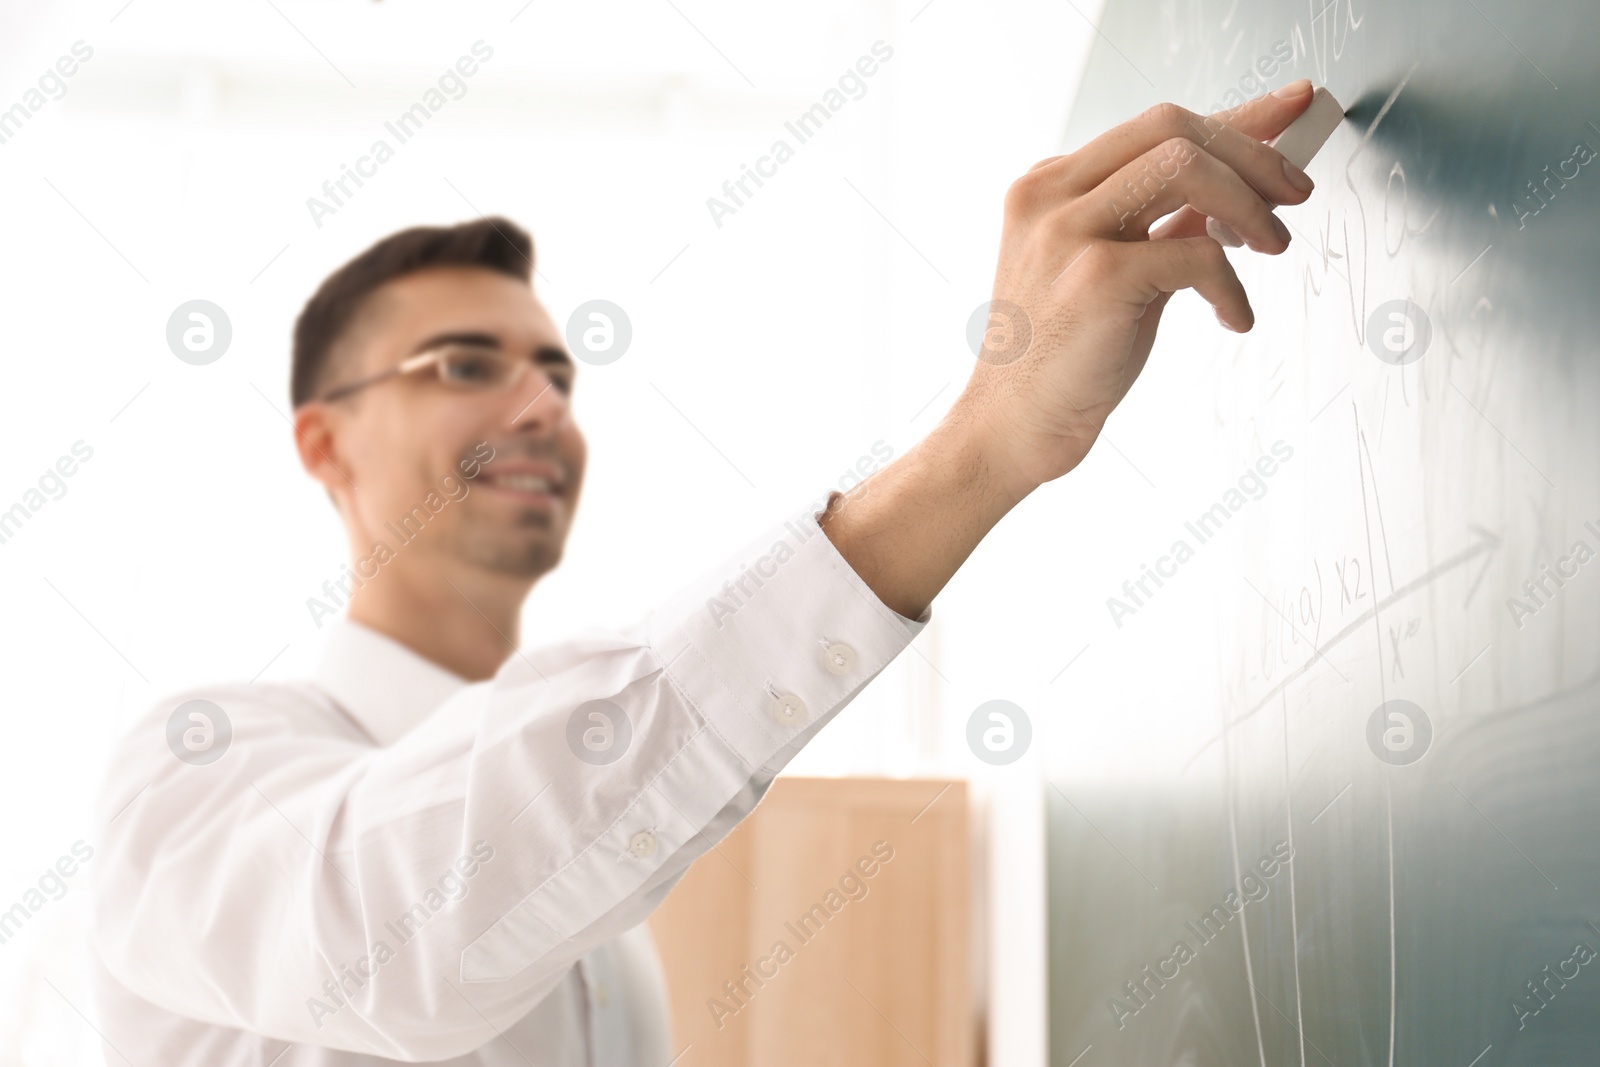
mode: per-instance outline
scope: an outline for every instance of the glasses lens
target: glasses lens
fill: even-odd
[[[489,390],[502,387],[510,380],[514,365],[495,349],[460,347],[447,350],[438,362],[439,379],[448,386],[468,390]]]

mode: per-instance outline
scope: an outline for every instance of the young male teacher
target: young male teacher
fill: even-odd
[[[993,298],[1020,307],[1032,334],[1024,349],[986,353],[941,423],[907,453],[857,486],[787,514],[746,548],[622,632],[592,631],[560,645],[518,651],[518,615],[533,585],[559,562],[585,477],[585,443],[573,413],[574,365],[550,316],[531,289],[531,240],[503,219],[404,231],[383,240],[329,277],[304,308],[294,331],[292,391],[299,458],[340,510],[355,568],[347,618],[334,622],[318,672],[305,682],[221,685],[179,694],[155,706],[118,746],[98,807],[93,963],[97,1012],[108,1063],[156,1067],[341,1067],[389,1063],[665,1067],[674,1059],[660,969],[644,921],[693,862],[751,812],[782,767],[923,629],[934,597],[990,529],[1033,489],[1074,469],[1143,367],[1169,295],[1191,287],[1233,331],[1253,325],[1246,294],[1205,220],[1215,216],[1261,253],[1282,253],[1290,237],[1272,207],[1306,200],[1312,183],[1265,143],[1306,108],[1312,89],[1302,81],[1211,119],[1165,104],[1025,173],[1008,189]],[[421,534],[399,548],[386,529],[445,485],[473,488],[425,518]]]

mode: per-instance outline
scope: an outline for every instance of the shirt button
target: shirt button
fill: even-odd
[[[631,836],[629,850],[635,857],[646,858],[652,855],[656,851],[657,841],[653,834],[648,831],[640,831]]]
[[[794,725],[806,715],[806,706],[799,697],[791,693],[781,693],[777,698],[772,708],[772,714],[777,721],[784,725]]]
[[[835,675],[843,675],[848,673],[854,668],[857,658],[855,650],[847,644],[840,642],[836,642],[827,646],[823,653],[824,665],[829,672]]]

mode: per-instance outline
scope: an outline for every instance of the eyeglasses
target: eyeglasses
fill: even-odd
[[[540,349],[532,358],[510,355],[497,348],[481,345],[451,343],[417,354],[384,371],[330,390],[317,399],[327,402],[340,399],[368,386],[393,378],[411,374],[430,374],[442,385],[458,392],[489,393],[505,391],[516,385],[531,367],[534,359],[550,359],[552,352],[565,362],[566,354],[555,349]],[[570,371],[550,375],[552,383],[563,394],[570,393],[572,385]]]

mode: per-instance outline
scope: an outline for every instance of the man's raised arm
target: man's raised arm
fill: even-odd
[[[833,494],[819,524],[842,556],[886,605],[907,618],[918,618],[990,529],[1034,488],[1076,467],[1144,366],[1165,304],[1175,290],[1192,288],[1212,306],[1224,327],[1243,333],[1254,323],[1248,299],[1220,244],[1204,234],[1208,215],[1226,223],[1254,250],[1276,255],[1288,248],[1289,232],[1271,208],[1306,200],[1312,180],[1261,140],[1279,134],[1311,102],[1312,86],[1303,80],[1228,111],[1204,117],[1164,103],[1098,137],[1076,152],[1040,161],[1008,189],[990,322],[978,363],[963,393],[934,431],[896,461],[844,494]]]

